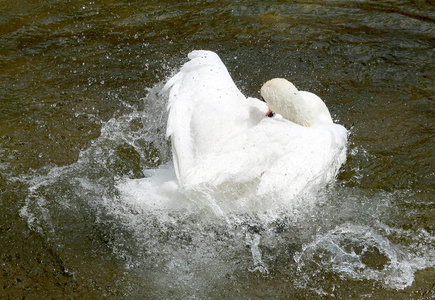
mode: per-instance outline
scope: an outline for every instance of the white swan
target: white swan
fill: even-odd
[[[146,178],[122,181],[117,184],[118,189],[131,203],[157,210],[178,209],[194,210],[209,206],[216,215],[223,215],[227,212],[263,211],[299,203],[307,206],[308,197],[297,197],[303,194],[315,191],[334,179],[346,158],[347,131],[343,126],[333,123],[329,111],[321,99],[312,93],[299,91],[288,80],[276,78],[265,83],[261,89],[261,93],[267,104],[257,99],[245,97],[236,86],[223,63],[215,53],[208,51],[194,51],[189,54],[189,60],[167,83],[160,92],[169,96],[168,109],[167,137],[171,136],[174,168],[164,164],[157,169],[146,172]],[[269,119],[269,107],[277,114]]]
[[[192,51],[188,56],[190,60],[164,86],[162,93],[169,92],[167,135],[171,137],[175,172],[180,188],[186,190],[206,189],[210,191],[225,191],[229,194],[243,197],[279,195],[288,200],[304,191],[320,187],[334,179],[346,158],[347,131],[343,126],[333,123],[329,112],[323,101],[312,93],[299,91],[287,80],[278,78],[267,81],[261,89],[261,94],[268,105],[277,115],[272,118],[266,117],[269,109],[265,103],[256,99],[246,97],[239,91],[218,55],[210,51]]]

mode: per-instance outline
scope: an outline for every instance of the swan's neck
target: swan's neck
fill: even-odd
[[[321,99],[315,95],[310,93],[298,91],[296,87],[290,82],[285,79],[279,78],[275,78],[265,83],[261,89],[261,94],[271,110],[281,115],[285,118],[293,122],[303,126],[310,127],[322,122],[332,122],[328,109]],[[308,95],[308,98],[303,96]]]

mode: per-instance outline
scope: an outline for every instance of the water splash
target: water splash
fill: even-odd
[[[20,212],[32,229],[44,236],[49,244],[56,249],[70,248],[78,257],[110,252],[108,259],[117,261],[129,272],[133,272],[151,287],[151,297],[206,297],[211,290],[224,296],[235,295],[228,292],[228,285],[237,290],[244,286],[247,278],[254,275],[265,280],[277,281],[290,277],[296,288],[311,290],[320,295],[335,295],[340,282],[344,280],[377,282],[387,288],[399,290],[412,285],[416,270],[435,266],[434,237],[424,229],[404,230],[392,222],[401,214],[395,202],[410,195],[405,193],[371,192],[355,187],[349,188],[344,185],[331,185],[320,193],[303,195],[292,207],[274,206],[270,209],[236,209],[221,199],[211,198],[205,193],[194,195],[178,191],[170,160],[170,146],[164,135],[166,122],[165,115],[166,100],[158,95],[160,84],[150,90],[140,109],[133,107],[131,113],[111,119],[103,125],[100,137],[81,153],[76,163],[62,167],[49,166],[17,179],[29,186],[26,202]],[[160,182],[153,182],[155,171],[165,175]],[[244,208],[247,204],[235,203],[235,207]],[[147,189],[161,186],[158,191]]]
[[[333,273],[344,279],[363,280],[374,280],[380,282],[386,287],[397,289],[403,289],[409,286],[413,283],[415,272],[426,267],[428,262],[428,257],[424,258],[411,252],[410,249],[391,243],[388,238],[372,227],[349,224],[343,224],[326,233],[315,238],[311,243],[304,245],[302,251],[298,252],[294,258],[299,272],[297,273],[307,275],[307,270],[315,271],[307,277],[313,280],[318,274],[325,273]]]

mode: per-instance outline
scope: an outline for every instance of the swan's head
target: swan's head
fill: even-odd
[[[322,100],[314,94],[306,92],[300,92],[292,83],[285,79],[281,78],[275,78],[266,82],[261,89],[261,95],[269,106],[270,110],[281,115],[287,119],[302,126],[311,127],[321,122],[332,122],[330,114],[326,106]]]

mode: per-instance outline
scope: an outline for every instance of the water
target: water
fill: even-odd
[[[71,1],[22,2],[2,1],[0,18],[0,99],[0,235],[1,293],[4,297],[145,299],[216,298],[274,298],[315,299],[320,298],[429,299],[435,296],[434,201],[434,81],[434,5],[429,1],[299,1],[295,3],[276,2],[176,1]],[[217,215],[203,196],[192,206],[188,199],[173,210],[158,209],[146,203],[146,190],[136,189],[134,195],[121,194],[117,186],[145,177],[149,169],[171,165],[170,145],[164,136],[166,118],[165,99],[156,94],[162,84],[186,59],[186,54],[193,49],[211,49],[220,55],[240,89],[248,96],[258,97],[261,84],[272,77],[287,77],[300,89],[314,92],[324,99],[335,120],[350,130],[348,159],[336,182],[311,199],[286,209]]]

